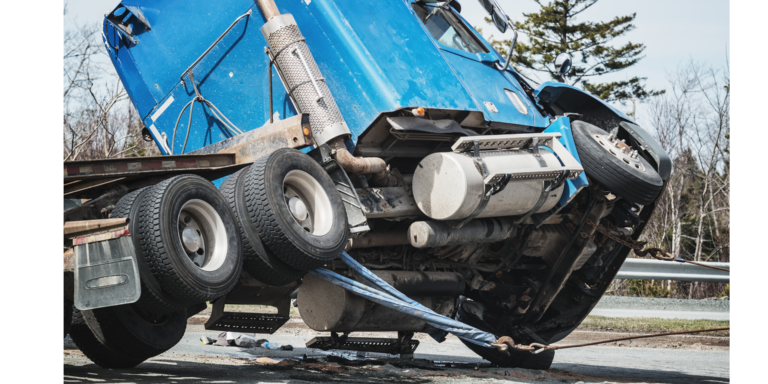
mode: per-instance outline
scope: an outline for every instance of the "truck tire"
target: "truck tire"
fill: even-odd
[[[168,179],[151,188],[141,200],[138,217],[138,234],[142,252],[151,273],[157,280],[162,291],[168,294],[177,303],[188,305],[209,301],[223,296],[233,289],[238,280],[242,267],[242,245],[237,224],[227,202],[218,190],[208,180],[196,175],[185,174]]]
[[[132,368],[144,361],[145,359],[131,357],[120,352],[111,347],[109,347],[92,332],[86,323],[81,312],[73,306],[72,309],[72,315],[71,326],[69,334],[73,341],[83,354],[100,367],[117,369]]]
[[[301,278],[305,273],[286,264],[264,246],[258,234],[256,226],[251,222],[243,196],[243,188],[247,167],[228,177],[220,186],[220,190],[229,204],[240,230],[240,236],[243,246],[243,270],[260,282],[274,286],[282,286]]]
[[[334,259],[344,250],[348,237],[348,225],[344,206],[332,180],[322,167],[307,155],[295,149],[278,149],[270,154],[262,157],[251,165],[246,175],[244,194],[251,222],[255,224],[264,245],[288,265],[304,271],[316,268]]]
[[[135,304],[144,310],[157,314],[165,314],[180,310],[185,308],[185,306],[177,302],[164,293],[156,279],[152,274],[141,250],[141,243],[138,235],[138,215],[141,200],[153,186],[149,186],[132,192],[122,197],[115,206],[111,215],[112,218],[129,218],[129,231],[132,235],[132,240],[136,254],[138,267],[140,275],[141,295],[139,299]]]
[[[460,339],[462,343],[475,353],[484,359],[501,367],[546,370],[550,368],[555,354],[555,350],[550,350],[537,354],[532,354],[528,352],[509,350],[510,354],[509,356],[496,350],[497,349],[483,347]],[[471,301],[465,301],[461,303],[456,315],[457,320],[487,332],[493,332],[487,324],[470,310],[466,307],[479,305]]]
[[[64,300],[64,338],[69,334],[72,322],[73,308],[73,302],[66,300]]]
[[[176,345],[184,335],[187,320],[186,311],[182,310],[160,316],[149,314],[132,304],[81,311],[83,317],[90,330],[107,345],[126,355],[144,360],[159,355]]]
[[[145,187],[131,192],[122,197],[115,205],[115,206],[110,214],[110,218],[131,218],[130,213],[135,201],[138,199],[139,195],[149,187]]]
[[[608,140],[609,134],[604,130],[591,124],[581,121],[573,121],[572,126],[573,136],[582,165],[587,175],[612,193],[633,203],[644,205],[652,203],[662,191],[663,181],[654,168],[641,155],[634,159],[624,154]]]

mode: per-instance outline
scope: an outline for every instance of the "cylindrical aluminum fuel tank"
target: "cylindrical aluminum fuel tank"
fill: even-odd
[[[350,134],[344,119],[303,37],[292,15],[288,14],[283,14],[270,19],[261,29],[272,53],[275,57],[275,62],[292,97],[301,113],[308,113],[314,139],[319,146],[336,137]]]
[[[460,220],[472,214],[481,202],[484,191],[484,178],[471,156],[464,154],[448,152],[430,154],[420,162],[413,176],[413,195],[417,205],[424,214],[435,220]],[[512,179],[504,189],[491,197],[487,205],[477,218],[523,215],[534,208],[544,188],[542,180],[518,180]],[[515,170],[527,170],[540,168],[544,171],[552,170],[541,166],[534,155],[526,151],[487,151],[480,154],[490,173],[508,173]],[[561,186],[547,194],[545,202],[536,213],[545,212],[553,208],[562,195],[563,187]],[[560,163],[556,156],[547,150],[541,150],[540,153],[547,166],[560,167]]]

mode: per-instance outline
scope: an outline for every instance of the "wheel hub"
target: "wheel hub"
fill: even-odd
[[[640,160],[639,152],[630,145],[625,142],[625,140],[621,140],[613,134],[594,134],[590,136],[613,156],[622,161],[626,166],[634,168],[642,172],[646,172],[645,166],[643,164]]]
[[[302,221],[306,220],[309,214],[308,210],[304,202],[298,197],[294,196],[289,199],[288,202],[289,208],[292,214],[297,221]]]
[[[227,235],[222,220],[212,206],[204,201],[195,199],[187,202],[183,205],[179,214],[178,227],[179,240],[185,253],[195,266],[206,271],[211,271],[217,269],[223,264],[227,250]]]
[[[283,186],[284,200],[296,222],[307,232],[316,236],[321,236],[329,232],[333,221],[334,213],[327,195],[320,184],[313,176],[306,172],[298,170],[293,170],[288,173],[284,179]]]
[[[183,229],[181,236],[182,236],[182,242],[188,252],[197,252],[200,247],[200,236],[198,235],[196,230],[190,227],[187,227]]]

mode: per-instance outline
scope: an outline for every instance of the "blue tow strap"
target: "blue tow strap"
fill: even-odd
[[[435,328],[451,333],[464,340],[488,348],[494,348],[493,344],[497,341],[494,335],[442,315],[438,314],[419,303],[409,298],[381,279],[355,260],[344,251],[341,256],[341,260],[355,272],[359,274],[368,285],[363,284],[324,268],[319,268],[309,272],[320,278],[348,290],[357,295],[383,306],[418,318]]]

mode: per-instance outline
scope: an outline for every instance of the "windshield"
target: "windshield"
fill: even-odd
[[[440,44],[452,48],[472,53],[488,53],[489,51],[476,38],[461,21],[450,12],[437,7],[417,4],[413,3],[414,10],[432,35]]]

